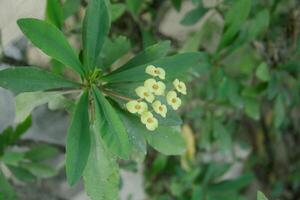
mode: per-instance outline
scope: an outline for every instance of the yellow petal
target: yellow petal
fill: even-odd
[[[144,86],[150,91],[154,90],[153,89],[153,85],[157,84],[156,83],[156,80],[152,78],[149,79],[148,79],[144,82]]]
[[[167,107],[165,105],[161,104],[161,102],[157,100],[158,101],[155,101],[152,105],[153,108],[156,113],[161,115],[162,117],[166,117],[167,109]]]
[[[147,120],[147,123],[145,124],[147,129],[151,131],[153,131],[158,127],[158,123],[157,119],[153,117],[149,117]]]
[[[181,93],[185,95],[187,94],[186,90],[186,86],[184,82],[180,81],[177,79],[176,78],[173,82],[173,84],[176,90]]]
[[[131,113],[136,113],[137,111],[135,107],[137,104],[138,106],[138,102],[134,100],[133,101],[129,101],[126,105],[127,110]]]
[[[173,98],[176,97],[177,97],[177,93],[174,91],[169,91],[167,94],[166,98],[169,105],[170,104],[171,104]]]
[[[157,83],[158,89],[154,89],[154,91],[153,91],[155,95],[164,95],[166,87],[164,83],[160,81],[158,82]]]
[[[159,67],[158,67],[156,72],[158,72],[155,74],[158,74],[159,78],[163,80],[165,79],[165,74],[166,74],[164,69]]]
[[[156,67],[152,65],[148,65],[146,68],[146,70],[145,70],[147,74],[154,76],[156,76],[155,72],[156,68]]]
[[[142,107],[138,110],[138,114],[141,114],[147,111],[148,110],[148,106],[147,103],[143,102],[139,102],[140,107]]]
[[[147,111],[141,114],[141,121],[144,125],[145,124],[147,123],[147,119],[150,117],[153,117],[153,114],[151,112]]]

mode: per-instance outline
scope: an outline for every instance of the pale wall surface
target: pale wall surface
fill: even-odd
[[[0,28],[2,36],[2,42],[4,47],[8,45],[9,43],[17,38],[20,38],[22,35],[16,23],[17,19],[26,17],[43,18],[44,14],[45,2],[47,1],[43,0],[0,0]]]

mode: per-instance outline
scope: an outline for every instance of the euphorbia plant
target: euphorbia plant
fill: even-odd
[[[203,53],[188,53],[170,56],[166,56],[170,46],[170,42],[161,42],[147,48],[117,69],[108,69],[100,64],[99,59],[105,41],[109,32],[110,24],[109,2],[105,0],[90,0],[83,23],[82,36],[82,51],[78,56],[60,30],[50,23],[36,19],[18,19],[18,25],[31,42],[49,56],[74,70],[78,75],[79,82],[32,66],[10,68],[0,71],[0,86],[16,93],[42,92],[46,94],[56,92],[63,95],[73,93],[77,96],[75,107],[72,111],[72,118],[67,137],[66,148],[66,171],[69,184],[74,185],[83,175],[85,183],[86,190],[92,199],[117,199],[118,193],[119,180],[117,159],[124,159],[143,160],[146,153],[147,143],[160,152],[167,155],[177,155],[183,153],[185,149],[185,143],[182,138],[179,129],[181,122],[180,117],[175,113],[181,103],[178,93],[186,94],[185,84],[176,78],[185,74],[189,67],[197,66],[204,57]],[[141,119],[136,115],[141,114]]]

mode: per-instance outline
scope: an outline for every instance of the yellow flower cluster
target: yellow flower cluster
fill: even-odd
[[[168,91],[165,95],[166,85],[161,80],[165,80],[166,75],[165,70],[159,67],[157,67],[150,65],[146,67],[145,72],[153,77],[145,80],[144,85],[136,88],[135,91],[137,95],[141,99],[129,101],[126,105],[127,110],[131,113],[135,114],[139,114],[141,118],[141,122],[145,125],[148,130],[153,131],[158,127],[158,120],[156,119],[148,108],[149,107],[147,103],[151,104],[153,111],[158,114],[165,118],[167,114],[167,106],[163,104],[158,100],[155,100],[156,96],[165,96],[167,102],[175,111],[179,108],[181,104],[181,100],[178,96],[176,92],[186,95],[187,94],[186,87],[185,83],[176,79],[173,82],[174,90]],[[156,80],[157,76],[160,79]]]

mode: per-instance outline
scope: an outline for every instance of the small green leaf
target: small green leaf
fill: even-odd
[[[69,88],[79,88],[81,84],[65,79],[58,75],[33,67],[19,67],[17,68],[11,68],[5,69],[0,71],[0,86],[4,88],[8,89],[16,93],[27,92],[40,91],[52,89]]]
[[[270,80],[271,78],[268,66],[267,64],[263,62],[264,63],[261,63],[258,67],[256,71],[256,77],[261,80],[266,82]]]
[[[83,32],[82,36],[83,44],[83,53],[84,63],[87,70],[91,70],[95,69],[97,60],[110,27],[110,21],[109,16],[108,7],[105,0],[90,0],[89,3],[84,20],[83,27]]]
[[[173,5],[177,11],[180,11],[182,3],[182,0],[171,0],[171,1]]]
[[[57,148],[51,146],[49,145],[41,144],[33,147],[25,153],[25,158],[26,158],[33,161],[42,161],[53,157],[59,153]]]
[[[27,170],[34,175],[39,178],[49,178],[55,176],[57,174],[57,170],[56,170],[52,167],[48,165],[39,163],[23,163],[19,166]]]
[[[257,200],[268,200],[268,199],[262,192],[258,191],[257,194]]]
[[[18,180],[26,182],[32,182],[36,181],[36,177],[30,172],[28,170],[21,167],[13,166],[8,166],[8,167],[11,172]]]
[[[129,40],[126,37],[120,36],[118,38],[112,39],[107,38],[105,41],[102,52],[101,53],[98,59],[98,63],[97,66],[104,70],[109,69],[113,63],[114,63],[129,51],[131,47]]]
[[[254,98],[249,97],[245,98],[245,113],[250,117],[255,120],[259,120],[260,116],[260,106],[259,102]]]
[[[174,128],[170,127],[166,127],[160,126],[154,131],[147,131],[145,128],[144,134],[149,144],[156,150],[165,155],[180,155],[184,153],[186,149],[186,145],[181,133]]]
[[[151,64],[163,68],[166,72],[166,81],[172,81],[176,78],[179,78],[185,74],[192,67],[197,67],[202,60],[207,59],[207,55],[200,52],[196,52],[192,53],[185,53],[167,57],[154,61],[150,63],[142,64],[136,67],[125,70],[118,73],[113,73],[102,78],[110,83],[125,82],[141,82],[149,78],[149,75],[145,73],[146,65]]]
[[[2,161],[7,165],[18,166],[19,162],[24,158],[24,153],[22,152],[5,152],[2,158]]]
[[[168,41],[164,41],[148,47],[143,51],[137,55],[125,64],[118,69],[113,72],[114,73],[124,71],[138,66],[152,62],[158,59],[162,58],[167,54],[169,49],[170,49],[170,42]]]
[[[70,16],[74,14],[75,12],[79,10],[81,2],[81,0],[66,0],[63,6],[63,13],[64,19],[66,19]]]
[[[43,52],[64,64],[72,68],[81,75],[83,76],[84,74],[83,68],[77,56],[72,48],[61,31],[55,26],[42,20],[34,19],[26,18],[28,19],[21,19],[17,21],[19,26],[22,31],[34,45],[41,49]]]
[[[99,129],[102,136],[103,140],[109,149],[115,154],[124,159],[128,159],[130,152],[130,146],[129,139],[124,126],[119,116],[116,111],[105,97],[101,93],[96,87],[93,87],[93,90],[95,102],[95,110],[96,124],[98,129]]]
[[[91,133],[92,142],[91,143],[91,150],[87,165],[83,175],[85,189],[87,193],[92,200],[115,200],[119,198],[119,179],[120,181],[118,165],[115,158],[111,155],[106,147],[104,142],[101,137],[98,129],[94,127]]]
[[[219,46],[219,50],[227,46],[232,43],[239,31],[240,31],[241,27],[248,17],[251,9],[252,4],[252,0],[237,0],[231,8],[226,15],[225,20],[225,26],[223,35]]]
[[[124,13],[126,9],[126,8],[125,4],[121,3],[113,3],[115,4],[111,4],[111,15],[112,13],[111,19],[112,17],[111,21],[113,22],[120,18]]]
[[[68,131],[66,149],[66,170],[68,183],[72,186],[79,180],[85,168],[88,158],[90,150],[90,138],[89,119],[88,106],[89,104],[88,91],[85,91],[82,95],[75,109],[72,119],[71,124]]]
[[[63,22],[63,13],[62,6],[60,0],[47,0],[46,11],[46,21],[50,22],[51,23],[57,27],[57,28],[61,29]]]
[[[1,184],[0,191],[0,199],[10,200],[14,200],[16,199],[16,195],[14,190],[13,188],[8,181],[0,169],[0,186]]]
[[[139,13],[143,3],[144,3],[144,0],[126,0],[126,5],[127,5],[130,12],[135,16],[137,16]]]
[[[25,92],[27,93],[22,93],[16,96],[15,101],[17,102],[15,103],[16,107],[15,122],[18,123],[23,121],[30,115],[34,108],[47,103],[52,99],[57,97],[61,95],[61,92]]]
[[[206,12],[207,10],[203,7],[204,6],[200,4],[199,6],[193,9],[187,13],[181,21],[180,23],[183,25],[189,26],[187,25],[193,25],[199,21]]]

